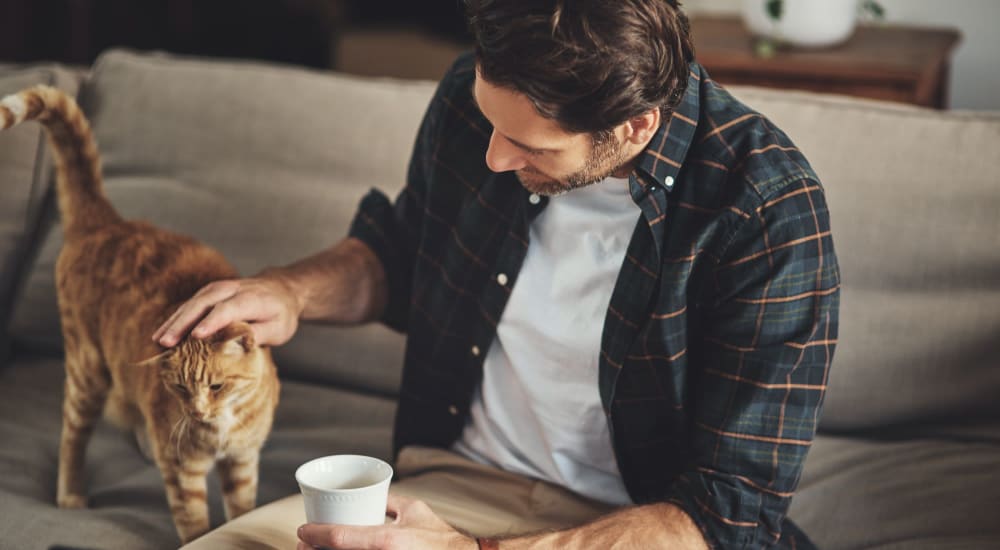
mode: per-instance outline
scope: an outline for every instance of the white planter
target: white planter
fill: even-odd
[[[835,45],[848,39],[853,32],[856,25],[859,7],[859,0],[784,0],[784,9],[781,17],[777,22],[769,16],[766,7],[767,0],[743,0],[743,19],[752,34],[803,47],[825,47]]]

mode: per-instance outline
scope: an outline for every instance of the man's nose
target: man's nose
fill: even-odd
[[[498,134],[494,131],[491,137],[489,146],[486,155],[486,164],[494,172],[504,172],[521,169],[526,166],[526,160],[523,152],[514,145]]]

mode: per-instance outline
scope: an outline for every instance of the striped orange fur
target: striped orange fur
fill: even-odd
[[[66,375],[57,492],[58,506],[76,508],[86,506],[83,473],[84,451],[95,424],[102,413],[117,426],[134,431],[161,471],[173,519],[181,541],[189,541],[209,530],[205,475],[216,465],[222,482],[227,519],[237,516],[255,507],[259,452],[270,430],[279,392],[277,373],[269,349],[256,344],[248,324],[234,324],[208,340],[187,339],[166,352],[150,340],[150,335],[177,307],[208,282],[238,276],[220,253],[190,238],[160,229],[147,223],[123,220],[104,195],[98,149],[88,123],[74,99],[51,87],[38,86],[0,100],[0,128],[7,128],[27,120],[38,120],[47,130],[56,161],[58,201],[65,239],[56,266],[56,281],[65,352]]]

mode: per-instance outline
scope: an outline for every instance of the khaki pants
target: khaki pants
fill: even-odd
[[[445,521],[463,531],[477,536],[512,535],[577,526],[612,511],[613,507],[584,498],[555,485],[530,479],[471,461],[446,450],[416,447],[408,447],[401,451],[396,466],[399,481],[392,484],[390,492],[423,500]],[[306,522],[301,495],[293,495],[258,508],[226,524],[183,547],[187,550],[208,550],[234,548],[253,550],[294,549],[297,543],[296,529]]]

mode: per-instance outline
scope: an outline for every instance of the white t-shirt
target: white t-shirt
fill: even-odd
[[[598,389],[598,365],[603,327],[612,292],[641,211],[628,194],[628,178],[608,178],[604,181],[551,198],[546,209],[531,222],[528,251],[484,362],[484,379],[472,402],[469,420],[453,450],[474,460],[569,488],[573,492],[613,505],[631,504],[618,469]]]

